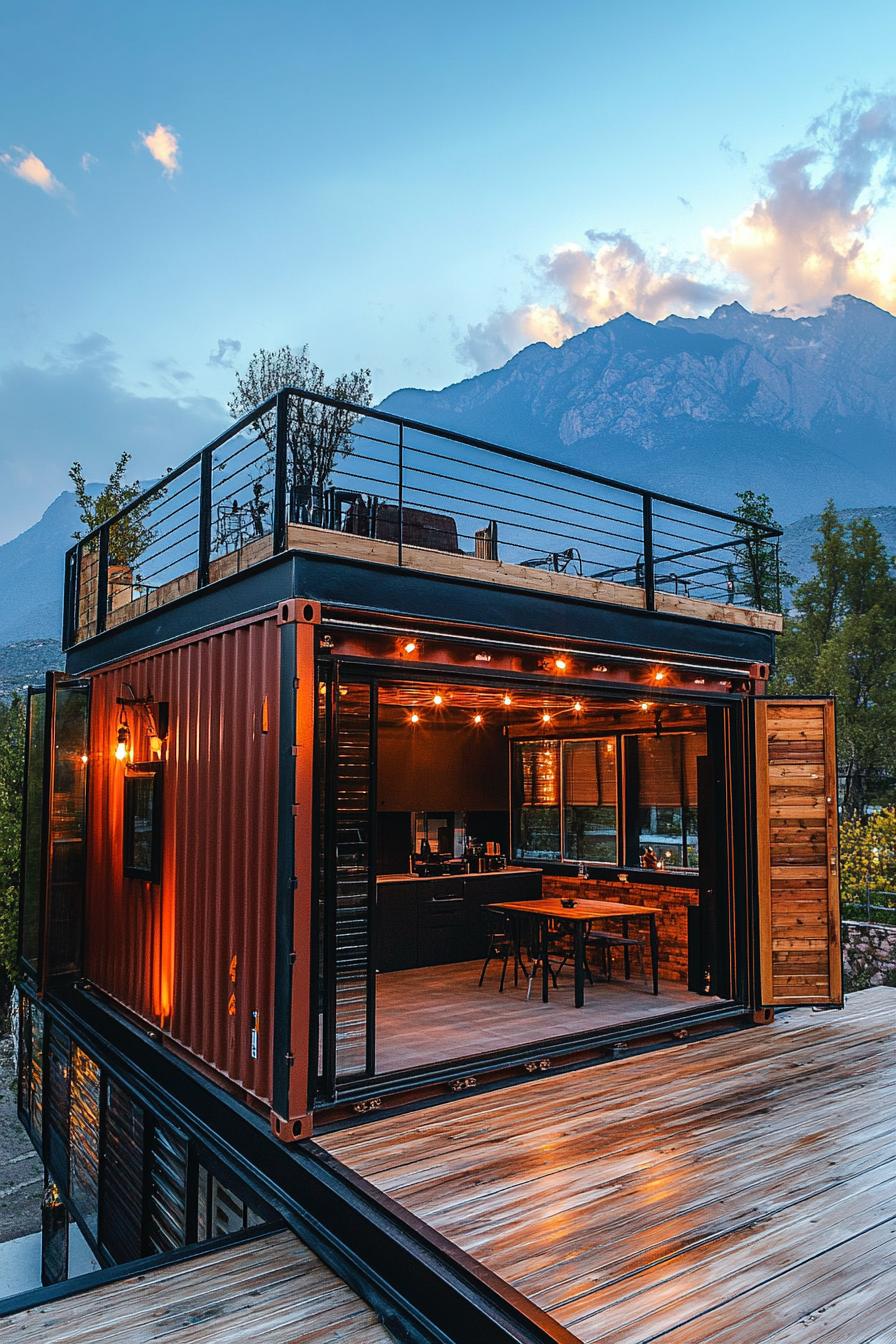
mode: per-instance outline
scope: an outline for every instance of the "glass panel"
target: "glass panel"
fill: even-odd
[[[373,1025],[368,1019],[369,985],[371,970],[369,930],[370,920],[370,842],[372,691],[369,685],[341,685],[338,702],[338,717],[335,842],[336,882],[333,940],[335,991],[335,1072],[337,1079],[366,1072],[370,1061],[369,1035]]]
[[[32,691],[29,696],[27,739],[27,776],[25,786],[24,852],[23,859],[21,931],[21,956],[35,971],[37,966],[41,896],[41,876],[43,841],[44,746],[46,719],[46,694],[42,691]]]
[[[55,697],[55,742],[50,824],[47,950],[48,962],[45,972],[49,975],[70,973],[79,969],[83,912],[84,858],[86,831],[86,808],[88,699],[86,686],[58,686]]]
[[[609,737],[603,739],[565,741],[563,745],[564,857],[571,860],[616,864],[617,855],[617,786],[615,741]]]
[[[161,831],[162,823],[161,790],[162,773],[160,764],[142,764],[127,768],[124,784],[124,843],[123,866],[126,875],[151,882],[159,882],[161,875]]]
[[[534,742],[514,742],[513,747],[513,787],[514,803],[513,824],[513,857],[523,859],[560,859],[560,743],[555,740]]]
[[[705,733],[688,733],[638,737],[639,790],[639,853],[641,868],[691,870],[699,866],[697,831],[697,757],[706,751]]]
[[[100,1074],[98,1064],[78,1046],[74,1045],[72,1053],[70,1131],[71,1194],[76,1208],[94,1237],[98,1234]]]
[[[44,1012],[38,1003],[32,1001],[31,1010],[31,1039],[29,1095],[29,1129],[33,1141],[38,1148],[42,1142],[43,1124],[43,1078],[44,1038]]]

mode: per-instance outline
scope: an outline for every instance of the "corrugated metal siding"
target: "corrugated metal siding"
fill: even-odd
[[[84,972],[92,981],[248,1091],[267,1102],[271,1096],[278,768],[279,634],[274,614],[97,673],[92,676],[87,917]],[[139,696],[168,702],[170,719],[165,753],[163,859],[162,883],[157,887],[122,876],[123,768],[114,758],[120,695],[129,695],[128,686]],[[127,710],[136,761],[150,759],[145,719],[138,709]],[[257,1058],[252,1058],[252,1013],[257,1013]]]

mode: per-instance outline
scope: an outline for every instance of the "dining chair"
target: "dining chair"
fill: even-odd
[[[518,984],[518,958],[509,915],[503,912],[486,910],[487,927],[486,931],[488,940],[487,951],[478,982],[479,988],[483,985],[487,969],[491,961],[500,959],[502,966],[498,992],[503,992],[509,958],[514,955],[514,983]]]

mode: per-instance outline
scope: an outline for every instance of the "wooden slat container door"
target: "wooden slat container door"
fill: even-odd
[[[760,980],[762,1003],[767,1006],[794,1004],[815,1005],[842,1004],[836,761],[833,699],[764,699],[755,701]]]

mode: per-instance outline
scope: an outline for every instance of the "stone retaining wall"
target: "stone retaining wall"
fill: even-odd
[[[896,985],[896,926],[843,920],[842,925],[844,980],[846,991],[882,985]]]

